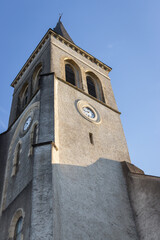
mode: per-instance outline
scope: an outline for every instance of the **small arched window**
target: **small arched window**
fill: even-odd
[[[40,75],[42,71],[42,64],[41,63],[37,65],[34,71],[32,79],[32,89],[33,95],[39,87],[40,85]]]
[[[94,97],[97,98],[96,89],[96,87],[93,79],[89,76],[87,76],[87,81],[88,93]]]
[[[20,161],[20,155],[21,145],[19,142],[16,147],[15,153],[13,161],[12,173],[11,176],[12,176],[16,175],[17,171],[18,173]]]
[[[66,81],[72,84],[72,85],[76,85],[75,82],[75,74],[74,70],[70,64],[66,64],[65,67],[65,69]]]
[[[21,240],[22,238],[21,239],[22,233],[23,219],[22,215],[18,220],[15,227],[14,238],[14,240]]]
[[[9,229],[9,235],[7,239],[14,240],[22,240],[23,238],[23,226],[24,222],[25,214],[23,209],[19,208],[15,213],[12,218]]]

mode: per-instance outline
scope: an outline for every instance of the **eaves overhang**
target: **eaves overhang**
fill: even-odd
[[[79,47],[72,42],[68,41],[67,39],[56,33],[51,29],[48,29],[48,30],[40,42],[35,49],[26,62],[11,84],[12,87],[16,87],[15,86],[24,73],[36,56],[43,46],[47,40],[51,35],[69,47],[73,50],[80,54],[89,60],[93,63],[95,63],[95,64],[108,72],[109,72],[113,69],[112,68],[108,66],[96,58]]]

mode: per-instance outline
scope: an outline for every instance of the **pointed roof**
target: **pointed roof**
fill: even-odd
[[[61,20],[61,15],[59,19],[59,20],[56,26],[53,30],[55,32],[65,38],[69,41],[73,43],[75,43],[73,41],[67,32],[62,23],[60,20]]]

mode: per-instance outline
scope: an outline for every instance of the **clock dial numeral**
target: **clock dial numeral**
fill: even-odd
[[[88,107],[83,107],[83,111],[86,116],[90,118],[94,118],[95,116],[94,112]]]

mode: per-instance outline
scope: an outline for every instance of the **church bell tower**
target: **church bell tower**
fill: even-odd
[[[131,167],[127,146],[120,118],[120,113],[117,107],[111,85],[109,74],[112,69],[76,45],[67,32],[60,19],[54,29],[49,29],[11,84],[14,90],[8,130],[0,136],[1,148],[1,181],[0,186],[1,202],[0,239],[29,240],[103,240],[107,239],[112,240],[127,240],[138,239],[137,233],[122,166],[122,162]]]

